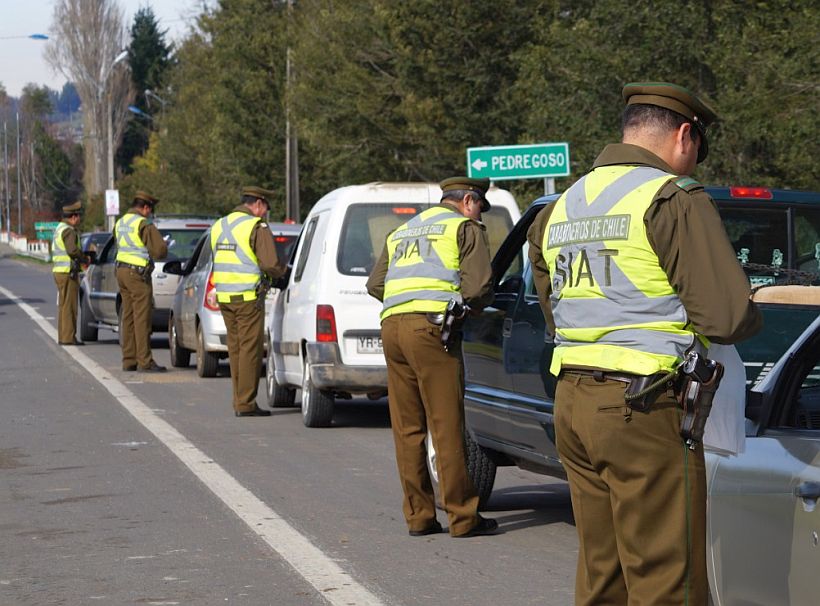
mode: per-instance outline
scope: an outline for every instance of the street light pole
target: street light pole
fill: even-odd
[[[107,148],[107,168],[108,180],[107,189],[114,190],[114,161],[113,138],[113,111],[112,92],[110,84],[111,76],[116,65],[128,56],[128,51],[122,51],[114,60],[110,66],[106,80],[107,96],[107,115],[108,119]],[[107,222],[108,231],[112,231],[113,227],[114,215],[107,215]]]

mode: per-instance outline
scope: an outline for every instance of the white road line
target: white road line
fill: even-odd
[[[334,561],[289,524],[276,512],[237,481],[226,471],[168,423],[155,414],[123,384],[96,362],[76,348],[67,346],[64,351],[72,357],[95,379],[134,417],[175,455],[226,505],[254,532],[285,560],[333,606],[384,606],[385,602],[355,580]],[[56,329],[35,310],[1,285],[0,292],[13,301],[48,335],[56,341]]]

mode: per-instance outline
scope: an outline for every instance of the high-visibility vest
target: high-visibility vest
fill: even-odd
[[[652,167],[618,165],[595,168],[563,194],[556,203],[545,230],[541,248],[551,276],[551,303],[556,327],[555,348],[550,371],[557,376],[562,366],[592,367],[643,375],[672,370],[692,346],[706,341],[692,330],[684,307],[649,242],[643,218],[657,192],[675,176]]]
[[[52,260],[53,264],[52,273],[70,273],[71,263],[71,259],[67,253],[63,237],[63,233],[68,229],[72,229],[66,222],[60,222],[54,232],[52,243]]]
[[[257,298],[256,289],[262,274],[258,264],[258,259],[251,246],[250,239],[253,228],[261,219],[243,212],[235,211],[217,221],[211,228],[211,246],[214,254],[213,269],[213,280],[219,302],[230,302],[233,296],[241,295],[243,301],[252,301]]]
[[[147,247],[140,237],[140,228],[146,220],[145,217],[135,213],[126,213],[117,222],[115,226],[115,235],[117,239],[117,245],[118,249],[116,257],[116,261],[140,267],[147,266],[150,258]]]
[[[451,298],[461,302],[459,253],[457,235],[458,227],[469,219],[458,213],[442,206],[436,206],[424,211],[388,235],[387,248],[389,259],[384,288],[382,320],[394,314],[420,312],[443,312]]]

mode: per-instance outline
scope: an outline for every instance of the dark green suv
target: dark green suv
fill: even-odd
[[[464,334],[466,390],[465,403],[471,473],[483,503],[489,496],[493,484],[496,464],[513,465],[562,478],[564,473],[556,452],[553,422],[554,377],[547,372],[553,348],[536,295],[526,253],[526,232],[538,212],[559,195],[537,198],[516,225],[494,256],[495,303],[465,323]],[[728,234],[753,285],[780,284],[820,285],[820,193],[754,188],[707,187],[707,191],[717,203]],[[820,306],[761,304],[765,320],[762,332],[737,347],[747,370],[747,386],[752,387],[766,376],[783,353],[820,313]]]

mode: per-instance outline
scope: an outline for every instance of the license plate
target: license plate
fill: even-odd
[[[383,354],[382,341],[381,337],[357,337],[357,353],[370,354]]]

